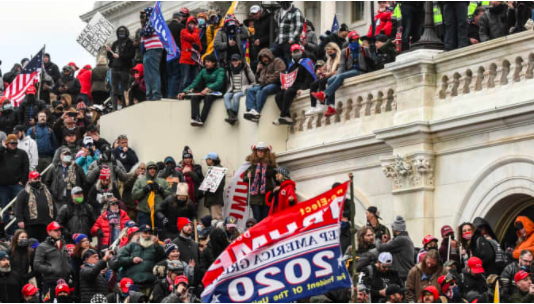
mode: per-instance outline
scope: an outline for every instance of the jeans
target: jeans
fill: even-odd
[[[209,114],[211,107],[213,103],[217,97],[212,95],[208,95],[204,96],[194,95],[196,96],[192,96],[190,101],[191,103],[191,118],[193,119],[200,118],[200,121],[205,122]],[[204,105],[201,114],[199,114],[200,112],[200,104],[204,99]]]
[[[297,95],[297,89],[293,88],[289,88],[281,91],[276,94],[275,99],[277,105],[280,111],[280,117],[290,117],[290,110],[292,103]]]
[[[176,98],[179,92],[180,86],[180,82],[181,68],[179,62],[179,58],[178,58],[166,63],[167,73],[167,87],[168,85],[167,93],[167,97],[170,98]]]
[[[146,92],[147,100],[160,100],[162,96],[161,89],[161,80],[159,67],[162,56],[162,49],[151,49],[146,51],[143,58],[144,74],[145,81],[146,85]]]
[[[181,73],[181,81],[180,85],[179,92],[183,92],[193,81],[197,76],[198,72],[198,66],[196,65],[182,64],[180,65]]]
[[[230,92],[224,95],[224,100],[225,106],[227,110],[231,110],[236,113],[238,113],[239,108],[239,104],[240,98],[245,95],[241,92],[234,93]]]
[[[0,186],[0,208],[3,212],[4,207],[9,204],[10,201],[15,198],[18,194],[23,188],[24,187],[18,184],[14,184],[16,185],[10,185]],[[9,220],[9,213],[7,210],[3,215],[3,219],[2,219],[7,226],[7,224]],[[14,211],[14,208],[15,204],[13,204],[12,207]]]
[[[444,2],[444,8],[443,17],[445,28],[444,42],[446,51],[464,47],[469,45],[468,31],[469,27],[468,22],[466,17],[468,10],[469,3],[461,2]]]
[[[277,84],[270,84],[264,87],[257,86],[247,89],[246,100],[246,107],[248,112],[253,109],[257,111],[257,112],[261,112],[266,100],[267,96],[274,94],[280,91],[280,86]]]
[[[129,72],[127,69],[122,70],[120,69],[113,68],[111,73],[112,83],[112,97],[111,99],[113,107],[113,110],[117,110],[117,105],[119,96],[123,96],[122,100],[123,102],[123,107],[126,107],[126,103],[124,97],[124,91],[128,88]]]
[[[422,27],[424,23],[425,14],[424,5],[409,5],[404,2],[401,6],[401,12],[402,18],[401,22],[403,27],[402,40],[402,52],[409,50],[410,46],[410,37],[412,37],[411,41],[413,45],[416,42],[420,39],[422,31]]]
[[[357,76],[360,74],[360,70],[349,70],[331,77],[327,80],[328,86],[324,92],[324,93],[327,97],[326,100],[326,104],[329,105],[334,105],[335,103],[335,92],[343,83],[345,79]]]
[[[261,205],[251,205],[253,211],[253,215],[256,220],[258,223],[262,220],[267,217],[270,209],[270,207],[265,205],[259,206]]]
[[[271,51],[275,57],[279,57],[279,58],[283,59],[286,65],[287,66],[291,60],[291,53],[290,48],[291,50],[291,46],[288,42],[281,44],[276,43],[278,42],[274,42],[271,48]]]

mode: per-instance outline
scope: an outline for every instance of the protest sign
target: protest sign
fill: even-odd
[[[199,187],[199,190],[205,191],[209,191],[213,193],[215,193],[219,186],[227,171],[227,168],[215,167],[211,167],[207,172],[206,176],[203,181]]]
[[[281,88],[286,89],[290,88],[296,80],[298,69],[295,69],[293,72],[289,73],[280,73],[281,87]]]
[[[114,26],[99,12],[97,12],[90,21],[79,36],[78,35],[77,42],[83,47],[91,54],[96,57],[101,49],[104,45],[109,37],[114,31]]]

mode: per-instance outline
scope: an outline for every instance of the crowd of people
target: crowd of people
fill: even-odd
[[[72,61],[61,70],[45,55],[42,83],[28,88],[23,102],[15,109],[8,98],[0,96],[0,206],[2,214],[0,229],[0,302],[164,302],[197,302],[203,289],[201,278],[224,249],[244,232],[233,216],[223,217],[225,178],[214,193],[199,190],[207,168],[224,166],[217,152],[210,152],[203,158],[205,165],[195,162],[192,149],[185,145],[179,163],[172,155],[158,161],[140,160],[125,134],[109,142],[100,136],[98,122],[101,113],[97,107],[110,97],[113,111],[136,102],[166,98],[191,98],[191,125],[202,126],[208,117],[211,105],[222,96],[227,112],[226,122],[233,125],[238,121],[240,97],[247,98],[243,119],[257,123],[268,96],[273,94],[281,115],[274,125],[292,124],[290,110],[293,100],[309,89],[311,107],[305,115],[335,115],[335,94],[345,79],[382,68],[421,37],[424,9],[423,2],[379,2],[375,29],[363,36],[341,24],[337,32],[317,36],[313,24],[287,0],[274,12],[254,4],[250,9],[250,17],[241,23],[234,15],[220,16],[216,11],[200,12],[194,18],[186,7],[174,14],[169,27],[182,55],[166,63],[163,47],[149,21],[153,8],[147,8],[140,14],[141,28],[131,40],[128,28],[121,26],[116,31],[117,39],[98,60],[94,69],[87,65],[80,69]],[[380,213],[375,206],[366,210],[367,224],[352,236],[349,223],[351,202],[347,198],[343,214],[340,243],[349,270],[360,273],[354,302],[493,302],[496,283],[502,301],[529,302],[534,301],[534,287],[530,277],[534,246],[534,222],[520,215],[514,223],[518,238],[517,245],[504,249],[489,224],[481,218],[459,225],[457,235],[451,226],[441,227],[441,240],[431,235],[425,236],[420,249],[410,239],[403,216],[397,216],[390,229],[380,223]],[[434,11],[435,20],[443,12],[444,28],[436,27],[448,50],[482,42],[526,29],[533,6],[531,2],[492,2],[486,7],[465,2],[441,2]],[[246,229],[299,202],[289,170],[277,164],[275,153],[268,144],[260,142],[252,147],[243,181],[250,185],[248,202],[254,216],[246,221]],[[351,293],[340,289],[317,298],[346,303]],[[9,85],[29,60],[25,59],[2,77],[5,85]],[[295,73],[294,81],[282,88],[281,73]],[[352,259],[351,237],[357,239],[356,260]],[[210,215],[199,217],[202,202]],[[271,42],[271,21],[277,30]]]

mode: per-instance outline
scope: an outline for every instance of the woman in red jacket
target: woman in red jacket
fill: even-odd
[[[200,54],[202,50],[201,46],[200,35],[198,28],[198,22],[196,18],[191,15],[187,20],[185,29],[182,29],[180,36],[181,48],[180,64],[181,76],[181,84],[180,82],[179,92],[183,92],[183,89],[187,88],[196,77],[199,71]]]
[[[295,185],[294,181],[290,180],[290,174],[288,169],[282,166],[274,169],[276,173],[275,177],[276,181],[280,184],[274,188],[272,192],[268,192],[266,196],[266,204],[270,207],[269,216],[282,211],[298,203],[296,194],[295,189]]]
[[[120,209],[118,199],[110,202],[107,212],[102,213],[98,218],[93,226],[91,230],[91,236],[98,236],[99,244],[99,249],[108,248],[116,239],[119,235],[121,231],[124,227],[126,222],[130,220],[129,216],[128,216],[126,211]]]

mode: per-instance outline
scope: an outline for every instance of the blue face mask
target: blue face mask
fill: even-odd
[[[520,267],[521,269],[526,271],[529,272],[529,270],[528,266],[524,266],[524,265]]]
[[[349,43],[349,46],[351,50],[355,50],[359,48],[360,46],[359,42],[357,41]]]
[[[205,20],[203,19],[198,19],[198,24],[201,26],[205,25]]]
[[[7,104],[3,106],[4,111],[5,110],[9,110],[12,109],[12,105],[11,104]]]

